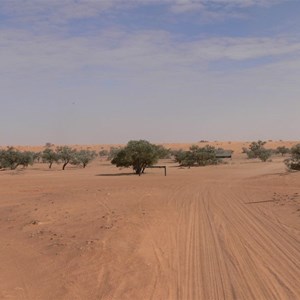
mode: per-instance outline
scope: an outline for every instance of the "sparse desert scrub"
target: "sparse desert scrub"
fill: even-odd
[[[272,150],[264,148],[264,146],[266,143],[267,142],[263,141],[260,140],[256,142],[252,142],[249,146],[249,149],[243,148],[243,153],[246,153],[249,160],[250,159],[258,158],[262,161],[265,162],[270,158],[272,154]]]
[[[298,144],[291,148],[291,158],[285,160],[285,164],[287,165],[288,169],[293,170],[300,170],[300,144]]]
[[[184,151],[180,150],[174,153],[175,161],[179,163],[182,166],[189,166],[187,167],[195,166],[199,166],[214,165],[219,163],[221,161],[217,158],[216,153],[216,148],[211,146],[207,145],[204,147],[200,147],[196,145],[192,145],[188,151]]]

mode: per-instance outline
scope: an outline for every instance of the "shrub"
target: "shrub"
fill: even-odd
[[[263,141],[260,140],[256,142],[252,142],[249,146],[249,149],[247,149],[243,148],[243,152],[245,152],[246,153],[248,158],[251,159],[258,158],[262,161],[264,162],[268,160],[271,156],[272,154],[272,150],[268,149],[265,149],[264,146],[266,143],[267,142]]]
[[[157,153],[158,153],[158,158],[161,159],[167,159],[171,157],[171,151],[170,149],[166,149],[164,146],[160,145],[155,145]]]
[[[174,150],[173,149],[172,154],[174,157],[175,162],[179,163],[181,165],[184,160],[186,156],[186,151],[184,151],[181,149],[179,150]]]
[[[278,153],[282,155],[283,156],[288,153],[290,153],[290,149],[284,146],[280,146],[276,148],[276,153]]]
[[[214,165],[221,161],[216,157],[216,151],[215,147],[214,147],[207,145],[204,147],[200,147],[196,145],[192,145],[194,146],[191,146],[189,151],[181,151],[183,150],[178,151],[175,155],[175,159],[180,165],[185,166],[195,166],[193,165],[199,166]]]
[[[99,156],[102,157],[108,156],[109,154],[108,150],[100,150],[99,152]]]
[[[291,158],[286,160],[285,159],[285,163],[290,170],[300,170],[300,144],[298,144],[293,147],[292,147],[290,151],[291,153]]]
[[[272,151],[268,149],[263,149],[265,148],[261,149],[258,153],[257,156],[261,161],[265,162],[271,157],[272,153]]]

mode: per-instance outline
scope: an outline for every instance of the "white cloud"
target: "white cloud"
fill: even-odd
[[[191,42],[177,42],[169,33],[162,31],[143,31],[136,33],[129,33],[125,31],[111,30],[100,31],[93,36],[73,37],[63,37],[55,35],[35,35],[25,31],[9,30],[0,30],[1,70],[10,73],[38,72],[50,70],[65,73],[90,67],[95,68],[104,68],[116,71],[135,72],[139,71],[144,73],[148,71],[173,69],[184,70],[196,66],[206,71],[208,63],[225,60],[240,61],[271,58],[275,61],[283,61],[288,57],[300,57],[300,40],[282,37],[250,38],[234,38],[230,37],[201,39]]]
[[[165,5],[170,8],[171,11],[178,13],[201,10],[210,13],[215,10],[230,8],[240,8],[254,6],[268,6],[289,1],[291,0],[126,0],[65,0],[30,0],[26,1],[12,0],[1,0],[0,8],[3,13],[8,15],[16,20],[31,21],[47,21],[57,23],[62,23],[72,19],[77,19],[97,16],[106,11],[113,11],[123,9],[129,9],[133,7],[138,7],[142,5]]]

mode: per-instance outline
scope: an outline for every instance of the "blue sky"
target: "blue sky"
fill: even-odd
[[[131,139],[147,139],[153,142],[195,142],[202,139],[213,140],[299,139],[300,83],[300,1],[291,0],[62,0],[0,0],[0,86],[1,92],[0,145],[39,144],[50,142],[58,144],[93,143],[124,143]]]

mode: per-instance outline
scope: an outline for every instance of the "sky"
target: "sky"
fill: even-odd
[[[286,140],[299,140],[300,94],[300,0],[293,0],[0,0],[0,88],[1,94],[0,145],[42,145],[48,142],[56,144],[87,144],[124,143],[133,139],[144,139],[154,142],[196,142],[200,140],[249,141],[261,139]]]

